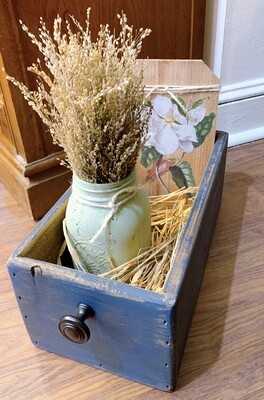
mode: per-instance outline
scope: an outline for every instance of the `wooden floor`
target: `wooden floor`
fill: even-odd
[[[35,400],[71,399],[86,400],[148,399],[207,400],[257,400],[264,399],[264,140],[228,150],[228,155],[223,200],[201,289],[184,355],[176,392],[168,394],[57,356],[38,349],[31,345],[18,310],[5,265],[8,257],[34,224],[4,188],[0,185],[0,309],[0,399]]]

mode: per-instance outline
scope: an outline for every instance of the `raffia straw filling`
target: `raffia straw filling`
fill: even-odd
[[[127,283],[145,289],[160,293],[164,293],[164,285],[169,272],[175,261],[182,232],[192,207],[197,192],[197,188],[186,188],[164,195],[154,196],[150,196],[151,214],[152,240],[152,247],[142,252],[136,257],[123,265],[116,267],[114,265],[111,271],[101,274],[100,276]]]

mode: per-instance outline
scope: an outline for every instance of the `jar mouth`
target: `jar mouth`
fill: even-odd
[[[116,182],[104,183],[93,183],[85,181],[80,178],[73,172],[72,179],[73,184],[75,184],[79,186],[80,188],[88,190],[92,192],[94,191],[97,193],[101,191],[104,192],[118,188],[120,189],[124,187],[130,186],[130,183],[136,182],[137,185],[137,177],[135,167],[130,174],[125,178],[121,180]]]

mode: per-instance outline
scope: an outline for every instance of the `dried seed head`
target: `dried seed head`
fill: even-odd
[[[142,40],[150,34],[150,30],[142,28],[133,35],[133,27],[127,24],[127,18],[125,14],[118,15],[121,27],[121,33],[117,37],[109,31],[109,25],[101,26],[96,42],[92,42],[90,27],[90,8],[88,8],[86,24],[84,28],[72,15],[66,23],[67,34],[62,34],[62,20],[59,16],[54,20],[53,35],[50,35],[42,18],[40,19],[39,38],[29,32],[28,28],[20,21],[22,28],[28,35],[43,55],[46,69],[42,69],[39,60],[28,69],[36,75],[37,91],[31,91],[23,84],[10,77],[10,81],[18,87],[29,104],[38,114],[43,121],[47,125],[55,143],[59,144],[65,151],[67,161],[73,171],[81,178],[88,181],[101,183],[115,181],[125,178],[134,168],[140,147],[146,138],[148,120],[150,111],[146,110],[142,68],[138,67],[136,59],[142,47]],[[71,27],[72,23],[75,27],[76,34]]]

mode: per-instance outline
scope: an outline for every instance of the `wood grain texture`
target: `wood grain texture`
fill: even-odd
[[[198,400],[262,400],[264,395],[263,374],[264,361],[263,316],[263,287],[264,281],[263,266],[264,206],[264,142],[260,141],[228,150],[223,199],[201,288],[179,375],[178,388],[175,393],[167,394],[113,375],[37,349],[31,344],[24,327],[11,286],[5,265],[7,259],[21,240],[35,224],[0,185],[0,261],[1,265],[0,272],[1,287],[0,296],[0,399],[7,400],[15,398],[20,400],[37,399],[44,400],[48,399],[113,400],[153,400],[157,399]]]
[[[186,104],[193,104],[197,101],[201,101],[205,111],[205,115],[208,116],[212,113],[216,116],[217,112],[220,83],[218,79],[202,60],[169,60],[149,59],[144,71],[144,81],[151,94],[148,100],[153,101],[159,92],[154,89],[156,87],[170,87],[170,93],[177,98],[179,97],[184,100]],[[199,186],[211,155],[215,140],[216,124],[216,118],[214,118],[210,131],[202,145],[195,148],[189,153],[184,153],[179,147],[173,154],[166,154],[165,158],[169,158],[186,162],[190,165],[195,184]],[[147,170],[138,161],[138,174],[141,182],[150,195],[164,194],[164,190],[157,179],[153,179],[147,180],[147,176],[153,165]],[[169,191],[175,190],[176,186],[169,170],[162,175],[162,180]],[[188,92],[184,93],[184,87],[189,87]],[[208,91],[209,86],[215,89],[213,91]],[[196,92],[194,88],[198,87],[201,91]],[[164,93],[170,99],[171,94]],[[171,142],[172,143],[174,135],[171,135]],[[167,145],[170,143],[167,138]]]
[[[122,0],[79,0],[71,1],[67,0],[59,1],[50,0],[45,2],[41,2],[34,0],[29,0],[25,2],[22,0],[15,0],[14,7],[18,16],[35,32],[37,32],[37,25],[40,16],[43,16],[44,20],[48,21],[48,28],[52,30],[52,21],[58,13],[62,15],[72,14],[84,24],[87,7],[91,7],[92,11],[91,18],[91,31],[95,38],[98,31],[100,24],[109,24],[111,29],[119,29],[119,24],[115,14],[120,14],[122,10],[127,14],[128,19],[128,23],[138,29],[142,27],[151,28],[152,32],[151,36],[146,40],[140,57],[175,59],[203,58],[203,43],[205,8],[206,0],[136,0],[132,1]],[[27,46],[29,56],[33,56],[35,52]]]

